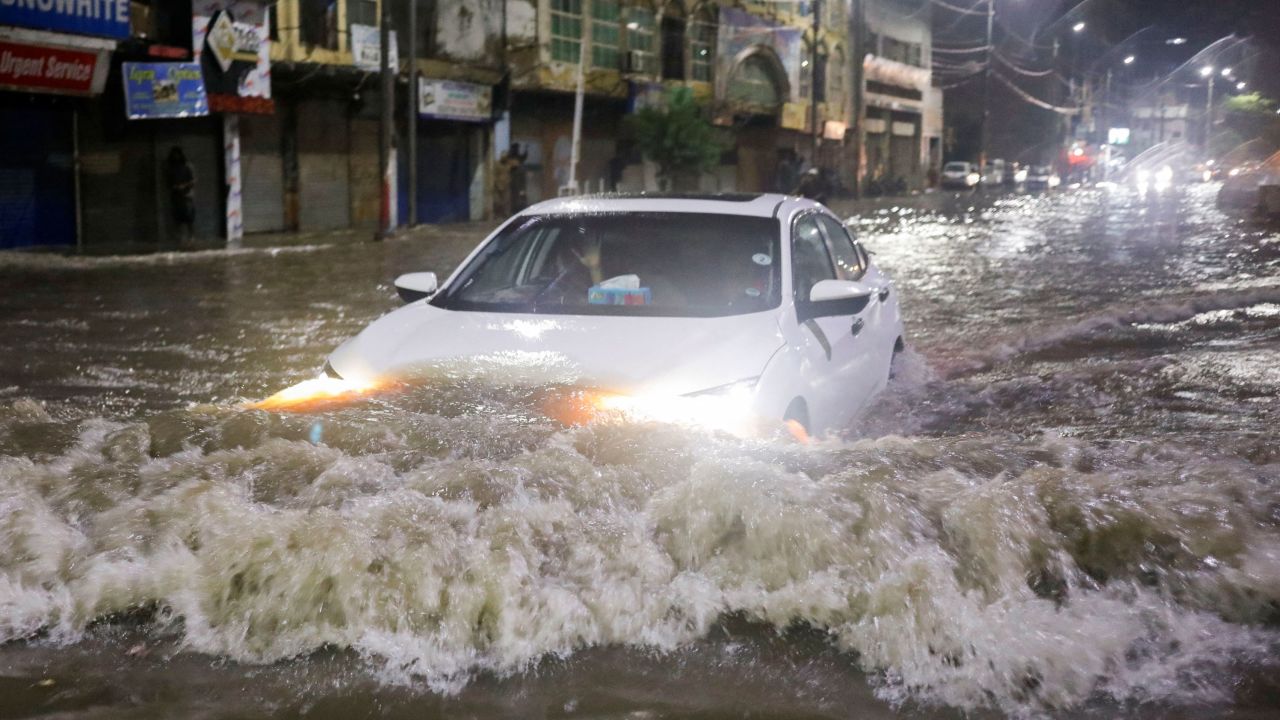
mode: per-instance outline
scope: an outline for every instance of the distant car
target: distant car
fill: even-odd
[[[1036,165],[1028,168],[1024,186],[1028,190],[1045,190],[1055,187],[1060,183],[1059,179],[1050,166],[1042,165]]]
[[[405,375],[433,363],[486,358],[572,368],[575,387],[591,388],[598,407],[645,417],[737,430],[744,423],[758,427],[800,426],[809,434],[844,426],[886,386],[895,353],[903,348],[903,325],[893,284],[835,215],[818,203],[781,194],[691,197],[570,197],[541,202],[509,220],[487,238],[439,288],[432,272],[399,276],[395,285],[407,304],[375,321],[329,356],[325,373],[334,381],[366,386],[378,378]]]
[[[998,186],[1005,184],[1006,167],[1004,161],[999,158],[988,163],[982,171],[981,183],[985,185]]]
[[[956,189],[969,189],[974,187],[978,184],[980,177],[972,163],[961,161],[953,161],[945,164],[941,174],[940,183],[943,188]]]

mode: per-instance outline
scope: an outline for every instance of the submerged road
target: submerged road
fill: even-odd
[[[0,255],[0,674],[0,717],[272,716],[345,717],[961,717],[1042,714],[1066,717],[1274,717],[1280,697],[1280,233],[1219,213],[1209,185],[1144,196],[1124,187],[990,198],[952,194],[839,208],[900,287],[910,346],[906,366],[873,410],[841,435],[811,447],[738,440],[646,424],[563,429],[529,412],[521,390],[468,380],[309,416],[246,410],[242,405],[316,373],[330,349],[397,304],[390,279],[406,270],[450,271],[484,230],[432,230],[376,245],[324,245],[100,258]]]

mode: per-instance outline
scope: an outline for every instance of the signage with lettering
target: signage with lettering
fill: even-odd
[[[31,91],[86,95],[101,92],[101,85],[105,74],[100,67],[101,57],[98,52],[0,41],[0,86]]]
[[[354,64],[357,68],[374,72],[379,71],[381,67],[381,52],[380,31],[378,27],[358,24],[351,24],[350,29],[351,46]],[[390,31],[390,56],[392,69],[398,67],[398,52],[397,39],[395,31]]]
[[[104,36],[115,38],[127,38],[130,34],[130,0],[0,0],[0,25],[8,25],[78,34]]]
[[[213,112],[269,114],[275,110],[271,98],[271,67],[269,53],[269,20],[266,10],[267,3],[255,0],[192,0],[192,17],[194,60],[200,65],[208,95],[209,109]]]
[[[130,119],[175,118],[207,116],[209,112],[207,95],[199,64],[193,63],[137,63],[127,62],[122,64],[125,87],[126,114]]]
[[[492,87],[470,83],[437,79],[421,78],[419,85],[419,113],[424,117],[475,122],[487,122],[492,118]]]

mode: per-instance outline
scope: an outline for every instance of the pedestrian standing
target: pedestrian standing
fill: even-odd
[[[195,215],[194,190],[195,186],[194,170],[180,147],[174,146],[169,153],[168,164],[168,180],[170,188],[170,200],[172,216],[179,233],[179,244],[187,244],[192,240]]]

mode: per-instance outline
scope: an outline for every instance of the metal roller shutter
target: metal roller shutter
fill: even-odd
[[[245,232],[276,232],[285,230],[283,163],[281,151],[281,124],[278,116],[274,115],[241,116],[241,152],[243,193],[242,208]]]
[[[297,130],[299,186],[299,230],[307,231],[349,228],[351,220],[349,161],[350,137],[345,103],[334,101],[307,101],[299,104]]]

